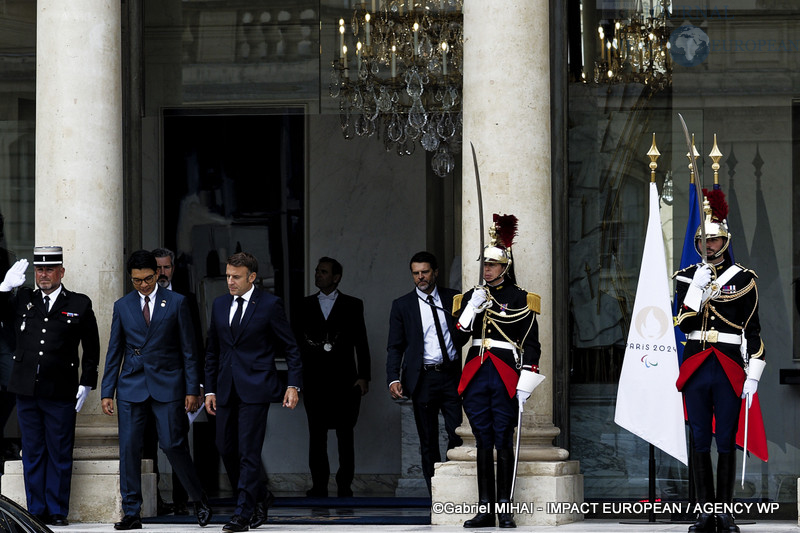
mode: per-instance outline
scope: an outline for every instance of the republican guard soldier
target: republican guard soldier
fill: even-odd
[[[22,458],[28,510],[50,525],[66,526],[69,507],[76,415],[98,380],[99,338],[96,320],[89,296],[67,290],[61,283],[64,273],[62,248],[58,246],[34,247],[35,278],[37,289],[21,287],[14,296],[11,291],[24,283],[28,260],[18,260],[9,270],[0,286],[0,308],[5,320],[13,322],[16,333],[16,347],[8,391],[17,394],[18,418],[22,440]],[[84,351],[79,357],[79,345]]]
[[[514,469],[513,433],[521,407],[537,384],[538,364],[541,352],[536,317],[540,310],[540,297],[517,286],[514,280],[511,249],[516,231],[517,219],[512,215],[494,215],[494,224],[490,231],[492,243],[483,250],[483,285],[474,288],[454,302],[454,311],[460,315],[457,328],[472,337],[472,345],[467,354],[458,391],[463,397],[463,407],[476,440],[477,452],[477,476],[480,511],[476,516],[464,523],[465,528],[495,527],[495,503],[510,504]],[[498,513],[498,526],[504,528],[517,527],[510,511]],[[496,494],[495,489],[494,453],[497,449]]]
[[[703,247],[701,227],[696,231],[695,246],[701,256],[706,252],[707,261],[676,272],[678,310],[677,323],[687,338],[677,386],[683,394],[693,441],[692,453],[693,475],[698,503],[728,503],[732,501],[736,461],[735,442],[743,397],[749,407],[765,365],[763,343],[760,336],[756,274],[741,265],[733,263],[729,252],[730,238],[726,222],[727,206],[722,190],[704,191],[704,209],[705,251]],[[689,528],[689,532],[740,532],[731,513],[701,513],[695,523]],[[716,495],[710,451],[712,432],[715,436],[718,454]]]

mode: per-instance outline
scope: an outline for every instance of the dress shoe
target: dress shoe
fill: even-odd
[[[117,530],[121,530],[142,529],[142,524],[141,519],[139,515],[125,515],[121,521],[114,524],[114,528]]]
[[[55,514],[51,516],[51,520],[49,524],[55,526],[68,526],[69,524],[66,517],[63,515],[57,514]]]
[[[464,522],[463,527],[466,528],[494,528],[496,523],[495,514],[491,513],[480,512],[472,518]]]
[[[204,495],[199,502],[194,502],[194,510],[198,523],[202,528],[209,524],[213,516],[213,512],[211,508],[208,503],[207,497]]]
[[[35,518],[36,518],[44,524],[47,525],[51,525],[52,523],[52,519],[50,515],[46,513],[42,513],[44,514],[34,514]]]
[[[255,505],[255,508],[250,520],[250,528],[253,529],[257,528],[266,523],[268,519],[268,512],[275,499],[275,495],[268,490],[267,495],[263,502],[260,502]]]
[[[189,512],[186,503],[173,503],[173,509],[174,507],[173,514],[176,516],[185,516],[189,514]]]
[[[249,527],[249,520],[245,519],[240,515],[237,514],[232,517],[230,521],[224,525],[222,531],[225,532],[237,533],[239,532],[248,531]]]
[[[326,498],[328,497],[327,489],[317,487],[313,487],[305,492],[307,497]]]

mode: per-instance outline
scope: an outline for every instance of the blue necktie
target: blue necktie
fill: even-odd
[[[237,297],[237,308],[234,314],[230,325],[231,329],[232,335],[235,339],[237,337],[240,329],[244,299],[240,296],[241,297]]]

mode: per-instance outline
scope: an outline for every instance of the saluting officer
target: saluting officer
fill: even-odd
[[[16,334],[16,347],[8,391],[17,394],[18,418],[22,441],[22,457],[28,510],[51,525],[66,526],[69,507],[76,415],[98,380],[99,334],[91,300],[85,295],[67,290],[61,283],[64,273],[62,248],[58,246],[34,247],[36,291],[24,286],[13,296],[11,291],[24,283],[28,260],[18,260],[9,270],[0,286],[0,306],[5,320],[13,321]],[[79,344],[83,349],[83,357],[79,357]]]
[[[540,297],[517,286],[513,278],[511,248],[516,231],[516,217],[494,215],[495,225],[490,229],[492,244],[483,250],[483,285],[469,291],[462,297],[467,303],[462,309],[459,300],[453,306],[461,311],[457,327],[464,332],[471,332],[472,344],[467,355],[458,390],[463,396],[463,406],[476,440],[477,452],[477,475],[479,499],[482,509],[475,517],[463,523],[465,528],[495,527],[494,503],[510,503],[514,461],[513,436],[521,403],[525,402],[537,383],[538,364],[541,353],[536,315],[540,310]],[[511,528],[517,527],[510,512],[500,512],[498,518],[498,527]],[[497,451],[496,499],[495,496],[494,449]]]
[[[677,286],[676,297],[679,304],[677,323],[687,338],[677,386],[683,393],[693,441],[692,455],[693,473],[698,503],[715,502],[728,503],[732,501],[736,462],[735,441],[742,402],[740,398],[748,397],[748,408],[765,365],[758,313],[758,296],[755,273],[732,261],[728,250],[730,239],[726,223],[727,207],[721,190],[704,191],[706,198],[704,204],[707,263],[694,265],[676,273]],[[720,514],[702,513],[688,531],[697,532],[739,532],[732,516],[727,513]],[[717,490],[715,495],[710,448],[712,432],[715,436],[718,454],[717,473]],[[701,230],[698,226],[694,245],[702,256]]]

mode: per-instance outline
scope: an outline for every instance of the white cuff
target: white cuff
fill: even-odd
[[[462,330],[467,331],[471,331],[473,322],[476,312],[475,307],[468,303],[465,307],[458,321],[458,324]]]
[[[753,379],[759,381],[766,364],[763,360],[759,359],[750,359],[749,364],[747,376],[748,379]]]
[[[516,388],[519,391],[524,391],[530,394],[537,387],[545,380],[546,377],[532,371],[523,370],[520,375]]]
[[[701,305],[703,293],[703,290],[699,288],[692,284],[689,288],[684,298],[684,305],[695,312],[699,312]]]

